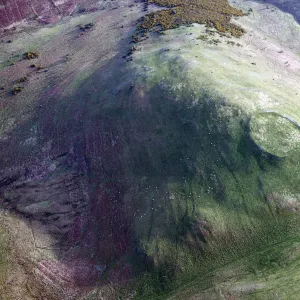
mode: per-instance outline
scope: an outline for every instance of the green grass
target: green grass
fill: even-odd
[[[251,134],[255,142],[264,149],[269,152],[280,157],[286,156],[291,151],[299,146],[300,142],[300,126],[287,118],[276,113],[260,113],[252,118],[251,123]]]
[[[287,191],[295,194],[299,193],[298,180],[298,151],[292,154],[284,160],[278,160],[260,150],[252,141],[249,134],[248,116],[240,113],[217,96],[204,92],[196,104],[189,99],[174,100],[175,95],[155,87],[149,92],[152,111],[123,113],[131,118],[125,121],[134,126],[136,135],[141,138],[128,137],[131,155],[133,159],[131,172],[137,180],[144,174],[145,179],[133,203],[140,208],[142,217],[136,219],[136,232],[144,252],[154,260],[154,269],[141,278],[136,299],[164,299],[168,293],[178,286],[202,274],[236,260],[244,256],[265,248],[284,239],[286,235],[298,234],[299,222],[293,213],[283,210],[273,202],[268,203],[267,199],[270,194],[275,192],[282,194]],[[207,229],[197,229],[197,222],[207,223]],[[229,117],[221,113],[226,109],[231,111],[235,118]],[[273,261],[268,257],[259,261],[262,265]],[[182,95],[188,94],[187,90],[183,89]],[[147,148],[143,145],[147,142]]]
[[[199,298],[196,299],[220,299],[219,295],[220,289],[223,295],[231,296],[235,299],[297,299],[300,289],[298,284],[300,275],[299,266],[299,260],[300,256],[299,247],[299,237],[287,236],[284,241],[265,248],[263,251],[257,251],[241,258],[223,267],[218,268],[179,288],[164,299],[176,299],[177,296],[183,299],[190,299],[196,294]]]
[[[8,250],[8,243],[7,234],[0,226],[0,288],[5,282],[7,277],[7,273],[9,269]]]

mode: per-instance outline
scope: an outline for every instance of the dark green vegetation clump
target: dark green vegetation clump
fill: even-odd
[[[79,29],[82,31],[86,31],[92,28],[94,25],[93,23],[89,23],[84,25],[83,24],[79,25]]]
[[[38,58],[40,54],[38,53],[40,52],[35,52],[27,51],[29,52],[25,52],[23,55],[23,58],[26,59],[28,59],[29,60]]]
[[[12,89],[12,94],[15,95],[16,95],[21,92],[21,91],[25,88],[21,86],[17,86]]]
[[[22,83],[28,81],[28,78],[26,76],[19,78],[17,81],[17,83]]]
[[[234,8],[228,4],[227,0],[150,0],[149,3],[154,3],[164,7],[169,7],[167,9],[148,14],[144,17],[143,21],[139,26],[139,30],[149,30],[159,26],[163,30],[175,28],[181,25],[187,25],[193,23],[205,24],[209,27],[214,27],[221,33],[229,32],[236,37],[240,37],[245,33],[244,29],[230,22],[232,16],[242,16],[245,14],[240,10]]]

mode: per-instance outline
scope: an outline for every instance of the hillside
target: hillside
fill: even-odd
[[[32,20],[2,33],[0,64],[1,81],[0,102],[0,167],[0,269],[0,293],[4,299],[225,299],[299,299],[300,211],[300,89],[298,84],[300,71],[300,36],[297,5],[292,1],[196,1],[164,0],[140,2],[119,1],[88,1],[77,4],[72,15],[63,17],[54,24],[44,25]]]

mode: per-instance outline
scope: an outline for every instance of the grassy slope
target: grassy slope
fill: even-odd
[[[7,234],[0,226],[0,288],[5,283],[7,275],[8,270],[9,270],[8,251],[8,245]]]
[[[119,73],[120,77],[116,83],[116,89],[122,87],[117,93],[105,92],[98,98],[93,98],[85,103],[81,102],[82,97],[78,96],[69,109],[76,111],[83,105],[91,127],[96,119],[107,125],[107,134],[111,133],[118,138],[123,147],[121,153],[123,164],[123,180],[131,187],[124,200],[124,207],[128,216],[132,220],[134,230],[140,253],[145,253],[151,262],[145,273],[145,261],[129,256],[128,260],[135,263],[138,279],[134,286],[137,290],[136,299],[165,299],[178,289],[189,290],[191,285],[194,292],[213,286],[228,278],[226,272],[232,269],[231,265],[224,270],[217,281],[208,282],[202,278],[206,274],[220,274],[215,271],[236,261],[237,267],[248,270],[229,281],[243,279],[246,283],[266,277],[255,277],[251,268],[256,265],[259,273],[261,268],[273,268],[273,251],[276,259],[278,248],[275,244],[282,245],[299,241],[299,219],[294,206],[299,194],[299,168],[300,154],[297,149],[282,160],[265,153],[253,142],[249,132],[249,114],[214,90],[199,88],[196,81],[185,81],[185,74],[180,65],[174,63],[159,69],[152,78],[139,76],[132,91],[127,80],[132,71]],[[152,63],[156,59],[150,56],[150,67],[157,67]],[[104,80],[99,86],[100,91],[107,84]],[[295,201],[291,204],[287,200],[287,196]],[[72,121],[64,118],[65,125]],[[89,126],[84,126],[85,130],[90,131]],[[269,248],[271,252],[271,259],[268,253]],[[108,75],[107,82],[111,80]]]
[[[143,250],[152,258],[156,267],[141,279],[136,299],[166,299],[173,288],[187,289],[189,280],[198,277],[189,296],[175,294],[174,298],[190,299],[197,289],[206,289],[225,281],[229,286],[223,289],[237,299],[268,299],[277,294],[285,300],[297,295],[297,286],[293,285],[299,276],[296,269],[298,253],[291,260],[282,256],[291,254],[299,241],[298,231],[300,223],[297,215],[299,196],[299,148],[294,148],[284,160],[265,153],[250,139],[249,120],[252,114],[266,108],[254,99],[257,90],[261,90],[274,99],[280,94],[280,103],[275,110],[284,113],[290,112],[298,120],[298,113],[293,109],[296,99],[286,90],[280,89],[271,83],[270,74],[278,71],[276,66],[265,72],[259,67],[259,71],[266,80],[263,84],[259,76],[246,77],[253,73],[245,61],[229,64],[229,69],[223,69],[227,54],[220,63],[217,47],[206,51],[205,58],[201,50],[182,50],[176,57],[176,44],[172,41],[168,46],[172,50],[166,54],[152,46],[152,53],[146,57],[137,55],[137,64],[151,71],[141,82],[146,82],[148,89],[147,98],[151,108],[150,116],[144,116],[148,126],[135,126],[146,129],[140,132],[144,142],[149,140],[146,148],[138,159],[140,168],[138,175],[145,175],[136,200],[142,202],[142,210],[136,222],[136,229]],[[232,265],[224,268],[218,280],[207,283],[202,275],[211,273],[215,278],[219,271],[212,271],[231,263],[236,260],[235,267],[242,269],[230,278],[225,274],[231,271]],[[222,292],[209,292],[200,299],[222,299]],[[214,79],[207,78],[210,65],[214,73]],[[275,134],[272,147],[277,147],[280,143]],[[139,142],[135,141],[130,153],[136,152]],[[233,89],[232,85],[236,85],[235,99],[229,96]],[[193,59],[195,54],[201,55],[202,61]],[[156,131],[161,134],[160,139],[151,135]],[[215,82],[219,76],[222,80],[219,87]],[[264,281],[259,296],[255,293]],[[236,288],[229,285],[239,280]],[[289,286],[284,284],[287,279],[291,281]],[[194,67],[188,66],[192,58]],[[262,64],[264,57],[257,57]],[[253,288],[247,287],[254,282]],[[217,90],[224,96],[219,96]]]
[[[299,240],[299,220],[297,212],[299,193],[299,171],[300,151],[296,148],[283,159],[264,153],[250,138],[249,124],[252,114],[262,110],[254,99],[262,85],[258,76],[254,76],[244,81],[252,67],[246,62],[231,65],[230,74],[240,71],[240,77],[227,76],[216,47],[203,52],[202,46],[197,51],[213,58],[200,61],[193,69],[189,64],[193,52],[185,49],[181,52],[175,52],[175,46],[170,42],[171,51],[164,52],[154,44],[149,51],[135,57],[137,80],[133,79],[132,70],[114,79],[116,95],[107,92],[89,102],[86,115],[93,118],[105,120],[114,136],[119,136],[124,146],[122,154],[125,180],[131,188],[125,200],[126,213],[133,219],[134,230],[139,246],[139,253],[144,253],[153,264],[144,273],[144,260],[128,257],[136,263],[138,278],[134,286],[137,290],[136,299],[165,299],[169,297],[190,299],[196,292],[211,288],[202,299],[222,299],[221,292],[233,294],[238,299],[246,298],[270,276],[270,285],[264,285],[267,300],[275,291],[267,289],[275,284],[282,284],[273,276],[288,273],[297,263],[297,254],[290,261],[287,257],[287,266],[281,265],[274,267],[284,254],[288,256]],[[280,94],[282,103],[277,109],[285,114],[293,108],[296,99],[289,99],[289,93],[285,94],[283,89],[271,84],[263,89],[272,98]],[[213,62],[215,74],[221,74],[222,84],[216,85],[217,76],[210,78],[208,71]],[[111,79],[109,77],[99,85],[99,90],[106,91]],[[239,87],[234,98],[229,95],[233,83]],[[285,294],[287,287],[282,286],[283,299],[290,299]],[[214,292],[217,285],[221,285],[220,292]],[[244,93],[243,86],[253,87]],[[222,287],[222,281],[228,281],[228,286]],[[268,70],[261,76],[269,77]],[[190,29],[182,30],[184,35]],[[129,88],[133,80],[134,88]],[[237,287],[231,285],[237,281]],[[247,288],[254,283],[254,288]]]
[[[225,299],[241,299],[298,299],[299,289],[298,283],[299,279],[299,237],[295,238],[287,237],[285,241],[278,243],[266,248],[262,251],[258,251],[251,254],[224,267],[215,270],[178,289],[168,298],[175,299],[178,297],[185,299],[222,299],[222,295]]]
[[[163,141],[169,141],[159,149],[148,146],[146,155],[138,159],[144,175],[146,167],[150,169],[144,184],[145,192],[138,195],[139,201],[143,201],[141,216],[136,222],[136,229],[144,251],[153,258],[157,268],[143,279],[138,298],[162,293],[187,280],[258,250],[281,241],[290,235],[294,236],[299,228],[299,221],[293,212],[283,210],[267,198],[271,193],[299,195],[299,179],[298,170],[299,152],[295,152],[283,161],[278,160],[259,151],[251,142],[247,130],[247,118],[241,114],[231,119],[222,117],[223,107],[218,107],[219,99],[206,102],[210,95],[205,94],[203,100],[189,108],[176,103],[169,103],[165,96],[163,102],[157,103],[157,110],[161,111],[165,124],[162,128]],[[156,125],[163,121],[154,119]],[[166,172],[165,176],[161,177],[157,175]],[[229,107],[228,109],[235,112],[235,108]],[[177,111],[173,106],[180,106]]]

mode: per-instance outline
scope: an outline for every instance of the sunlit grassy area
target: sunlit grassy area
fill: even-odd
[[[282,156],[286,156],[291,151],[296,148],[300,146],[300,128],[298,124],[289,119],[274,113],[265,113],[256,115],[251,121],[251,134],[253,138],[262,148],[271,153],[275,155]]]

